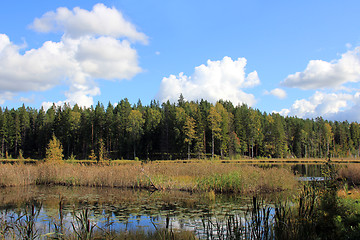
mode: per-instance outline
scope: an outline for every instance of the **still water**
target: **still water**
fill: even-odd
[[[22,215],[31,213],[31,204],[40,212],[35,220],[38,233],[43,236],[47,233],[54,232],[54,227],[62,221],[63,228],[72,231],[74,223],[77,224],[75,215],[79,216],[82,209],[88,209],[90,222],[98,229],[110,228],[117,231],[128,231],[141,229],[145,231],[152,231],[156,229],[164,228],[190,230],[201,234],[203,227],[202,219],[212,217],[219,221],[229,215],[242,216],[251,204],[251,196],[240,196],[214,195],[213,193],[193,194],[186,192],[172,191],[150,192],[146,191],[105,188],[71,187],[57,186],[31,186],[0,189],[0,221],[11,218],[15,219]],[[274,198],[283,198],[286,193],[279,193],[275,195],[265,195],[261,197],[269,202]],[[61,216],[59,211],[61,202]]]
[[[203,226],[202,219],[211,217],[217,220],[225,219],[227,215],[242,216],[251,206],[252,196],[240,195],[226,195],[210,193],[194,193],[175,191],[158,191],[154,192],[124,189],[56,186],[29,186],[25,187],[0,188],[0,223],[6,221],[10,222],[20,217],[31,213],[31,205],[38,213],[35,220],[35,227],[41,237],[50,232],[54,232],[54,228],[59,225],[60,220],[63,228],[71,232],[78,223],[77,218],[84,209],[88,210],[90,223],[98,229],[121,231],[128,231],[141,229],[145,231],[153,231],[159,228],[181,229],[195,231],[200,237]],[[295,165],[291,168],[298,176],[317,177],[321,174],[320,166],[312,165],[307,166]],[[289,197],[293,193],[283,192],[257,196],[267,203],[271,203]]]

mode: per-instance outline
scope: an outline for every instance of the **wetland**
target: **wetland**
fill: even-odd
[[[324,221],[318,211],[309,212],[310,208],[317,208],[328,211],[334,208],[343,211],[345,205],[357,214],[357,202],[342,201],[341,205],[323,207],[323,203],[336,196],[327,182],[315,183],[323,188],[320,189],[311,183],[300,183],[296,177],[320,177],[324,172],[324,166],[315,164],[303,165],[272,165],[253,166],[238,164],[224,164],[208,162],[185,164],[157,163],[147,164],[135,163],[116,166],[89,166],[65,163],[61,164],[15,165],[0,165],[3,183],[7,182],[0,190],[0,236],[6,239],[21,238],[36,239],[241,239],[240,236],[250,239],[285,239],[291,235],[295,240],[304,227],[309,228],[309,234],[315,229],[309,222]],[[289,231],[288,235],[280,237],[275,233],[282,227],[275,224],[293,217],[299,218],[298,213],[310,221],[296,224]],[[347,169],[354,175],[355,165],[349,168],[342,167],[341,173],[346,174]],[[309,235],[308,240],[316,235]]]

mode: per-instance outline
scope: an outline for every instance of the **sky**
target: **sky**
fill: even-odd
[[[126,97],[135,105],[139,99],[147,106],[152,100],[177,102],[181,93],[188,101],[205,99],[212,102],[222,99],[231,101],[235,105],[244,104],[268,113],[276,112],[286,116],[296,116],[302,118],[322,117],[331,120],[360,122],[360,0],[337,1],[331,0],[274,1],[256,0],[191,1],[187,0],[116,0],[99,2],[90,0],[31,0],[14,0],[0,2],[0,107],[18,108],[23,104],[36,108],[47,108],[54,103],[58,105],[66,103],[88,107],[101,101],[106,107],[109,102],[115,104]]]

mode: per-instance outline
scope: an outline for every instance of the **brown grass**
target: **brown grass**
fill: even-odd
[[[345,166],[342,166],[339,170],[339,177],[342,178],[343,178],[348,182],[355,185],[359,185],[360,183],[360,164],[349,164]]]
[[[15,165],[5,164],[0,165],[0,187],[28,185],[32,184],[43,185],[55,185],[78,186],[130,188],[145,188],[170,189],[177,189],[191,191],[203,190],[227,192],[271,191],[275,191],[292,188],[296,183],[295,178],[291,172],[283,168],[277,168],[263,169],[256,167],[233,163],[223,164],[219,162],[203,161],[190,164],[182,163],[173,163],[169,162],[141,164],[139,161],[131,164],[109,165],[87,165],[63,163],[64,164],[52,163],[42,163],[35,165],[13,164]],[[217,181],[205,187],[201,183],[209,181]]]

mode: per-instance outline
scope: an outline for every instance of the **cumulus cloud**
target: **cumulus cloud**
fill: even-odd
[[[286,92],[282,89],[278,88],[276,88],[270,91],[265,91],[264,94],[267,95],[272,95],[280,99],[285,99],[287,96]]]
[[[237,60],[233,60],[229,57],[225,57],[219,61],[214,61],[208,60],[206,65],[201,65],[195,68],[194,72],[191,76],[187,76],[181,73],[177,76],[171,75],[168,77],[164,77],[161,83],[160,89],[157,96],[159,100],[163,102],[168,100],[175,102],[182,93],[186,100],[196,100],[205,99],[214,102],[220,99],[229,100],[236,104],[246,103],[250,106],[254,105],[256,101],[254,95],[246,93],[241,89],[253,87],[261,83],[256,70],[246,75],[245,70],[247,62],[245,58],[238,58]]]
[[[319,116],[332,120],[339,120],[344,118],[339,116],[346,116],[350,117],[346,120],[359,121],[359,118],[356,118],[357,113],[351,114],[351,109],[357,105],[360,106],[359,93],[352,94],[336,93],[325,93],[320,91],[316,91],[314,95],[307,99],[296,100],[292,106],[288,109],[282,109],[279,113],[283,115],[296,116],[302,118],[315,118]]]
[[[113,8],[108,8],[101,4],[96,4],[91,12],[76,7],[73,11],[61,7],[55,12],[46,13],[43,17],[34,21],[33,28],[40,31],[46,32],[57,29],[65,32],[59,42],[47,41],[40,48],[28,50],[21,54],[22,47],[12,43],[7,35],[0,33],[0,103],[10,99],[18,92],[37,91],[44,91],[61,84],[69,85],[69,89],[65,94],[66,100],[60,102],[77,103],[82,106],[89,106],[93,104],[93,97],[101,93],[95,81],[97,79],[113,80],[118,79],[130,79],[141,71],[138,62],[137,52],[131,45],[129,40],[145,41],[146,37],[143,33],[137,32],[131,23],[124,20],[120,12]],[[101,30],[97,24],[97,20],[104,26]],[[70,24],[74,22],[82,24],[74,26]]]
[[[6,91],[4,92],[0,92],[0,104],[4,104],[6,102],[4,101],[11,100],[12,100],[14,96],[15,95],[11,92]]]
[[[137,31],[135,26],[130,22],[124,19],[123,15],[115,8],[109,8],[100,3],[93,6],[92,12],[78,7],[77,7],[72,10],[64,7],[58,8],[55,12],[51,11],[46,13],[40,18],[36,18],[30,27],[36,31],[45,33],[52,32],[64,32],[67,37],[75,38],[79,38],[85,35],[98,36],[110,36],[116,38],[128,38],[134,41],[140,41],[146,44],[147,40],[147,35]]]
[[[352,50],[349,50],[338,59],[329,62],[321,60],[311,60],[304,71],[289,75],[281,84],[288,87],[298,88],[306,90],[317,90],[309,99],[300,99],[295,101],[290,108],[284,109],[279,112],[284,115],[297,116],[303,118],[314,118],[321,116],[330,120],[337,120],[360,121],[360,93],[356,85],[360,80],[360,47],[356,47]],[[347,44],[348,49],[352,47],[350,44]]]
[[[282,83],[283,86],[299,88],[304,89],[323,89],[327,88],[329,89],[333,88],[337,89],[341,87],[344,83],[352,83],[360,81],[360,47],[356,47],[354,50],[350,50],[343,54],[340,59],[329,62],[321,60],[311,60],[304,71],[289,75]]]

